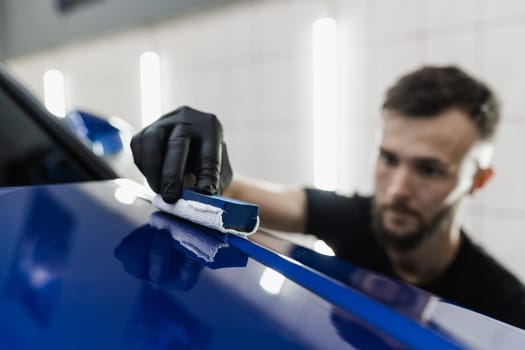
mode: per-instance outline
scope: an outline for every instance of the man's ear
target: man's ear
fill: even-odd
[[[478,169],[477,173],[474,176],[472,186],[469,192],[471,194],[484,187],[488,182],[494,175],[494,169],[491,167],[483,169]]]

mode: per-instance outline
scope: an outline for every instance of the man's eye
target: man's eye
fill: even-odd
[[[445,172],[440,168],[436,166],[432,165],[431,165],[422,164],[418,166],[418,172],[422,175],[426,177],[441,177],[445,175]]]
[[[390,153],[386,152],[381,152],[380,156],[386,165],[391,166],[395,166],[398,164],[398,160],[396,156]]]

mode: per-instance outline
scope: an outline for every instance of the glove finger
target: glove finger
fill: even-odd
[[[140,169],[146,178],[153,191],[159,193],[161,189],[161,174],[165,149],[164,145],[166,142],[165,137],[165,130],[161,128],[151,127],[144,130],[141,139],[142,143],[140,159],[141,159],[141,165]]]
[[[142,171],[142,141],[143,131],[141,131],[141,132],[133,136],[130,143],[130,147],[132,152],[133,159],[136,166]]]
[[[233,172],[228,157],[226,142],[222,142],[221,159],[219,186],[218,193],[221,194],[230,183],[233,177]]]
[[[212,138],[212,140],[203,140],[201,147],[197,166],[196,177],[197,180],[196,189],[201,192],[209,194],[215,194],[219,192],[219,186],[221,162],[222,143],[219,141],[215,142]]]
[[[166,148],[164,164],[162,168],[162,172],[160,188],[160,193],[164,201],[171,203],[175,202],[180,197],[184,180],[184,175],[186,171],[189,152],[190,151],[191,139],[187,129],[183,126],[176,126],[170,133]]]

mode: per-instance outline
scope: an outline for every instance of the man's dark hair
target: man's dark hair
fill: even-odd
[[[451,108],[458,108],[468,113],[479,129],[482,140],[492,138],[500,118],[499,102],[494,94],[487,85],[480,81],[475,79],[455,66],[437,67],[427,66],[419,69],[400,78],[392,87],[387,90],[383,109],[390,109],[411,117],[432,117]]]

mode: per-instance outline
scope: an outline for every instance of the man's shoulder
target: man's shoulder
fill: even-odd
[[[468,243],[465,268],[471,276],[467,278],[476,292],[477,298],[487,303],[488,309],[493,309],[488,313],[495,316],[502,315],[512,315],[513,324],[518,324],[523,328],[525,325],[525,286],[516,275],[515,275],[481,246],[469,240]]]
[[[478,276],[480,281],[489,281],[491,280],[504,281],[511,284],[521,290],[525,293],[525,287],[515,275],[511,272],[494,257],[490,254],[481,246],[466,237],[464,257],[465,258],[467,267]]]
[[[434,285],[435,290],[428,289],[437,294],[477,311],[505,322],[525,328],[525,288],[521,281],[482,247],[463,234],[464,240],[458,256],[441,280],[438,286]]]

